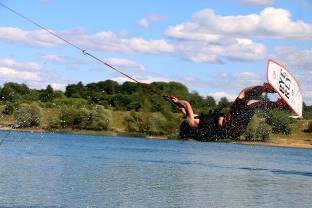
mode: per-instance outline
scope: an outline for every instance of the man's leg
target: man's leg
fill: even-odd
[[[273,87],[268,83],[264,83],[263,86],[259,86],[249,87],[242,90],[239,95],[238,98],[243,99],[249,99],[253,96],[258,96],[265,92],[268,93],[276,93]]]

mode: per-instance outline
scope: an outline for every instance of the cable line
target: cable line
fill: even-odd
[[[131,80],[139,84],[146,89],[147,89],[156,94],[164,98],[176,107],[176,104],[172,102],[172,101],[168,95],[164,95],[158,91],[157,91],[149,85],[145,83],[141,82],[130,76],[113,66],[94,55],[90,53],[85,49],[80,48],[80,47],[73,43],[67,40],[61,36],[43,26],[35,21],[15,10],[0,2],[0,6],[8,10],[23,19],[41,29],[47,32],[51,35],[64,42],[76,49],[80,51],[83,55],[88,56],[93,59],[105,65],[115,71],[126,77]]]

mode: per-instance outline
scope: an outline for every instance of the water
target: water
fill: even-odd
[[[0,132],[0,138],[6,138],[0,147],[0,207],[137,207],[270,207],[312,207],[312,150],[211,143],[204,143],[189,141],[168,141],[134,138],[103,137],[42,133],[36,133]]]

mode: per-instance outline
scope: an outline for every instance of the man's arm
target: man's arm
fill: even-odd
[[[199,119],[195,119],[196,114],[194,114],[193,110],[189,102],[188,101],[180,100],[174,97],[171,97],[172,101],[179,107],[178,109],[183,112],[186,116],[186,118],[188,125],[192,128],[197,128],[199,123]]]

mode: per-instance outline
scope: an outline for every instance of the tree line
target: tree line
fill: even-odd
[[[218,103],[212,96],[201,97],[197,92],[190,92],[187,87],[180,83],[176,82],[154,82],[148,85],[142,85],[131,82],[125,82],[121,84],[112,80],[107,80],[94,83],[90,83],[85,85],[81,82],[67,85],[64,92],[59,90],[54,90],[52,86],[48,85],[45,89],[31,89],[26,84],[22,84],[10,82],[4,84],[0,89],[0,99],[3,115],[13,115],[15,120],[15,127],[38,127],[50,129],[82,129],[99,131],[104,130],[111,130],[116,131],[116,127],[113,126],[116,112],[129,112],[125,114],[118,114],[122,122],[123,129],[128,132],[152,135],[172,135],[177,134],[182,117],[171,104],[157,94],[173,95],[189,101],[193,107],[195,112],[202,113],[206,113],[215,109],[223,109],[225,113],[229,109],[231,102],[225,97],[221,98]],[[291,130],[290,125],[292,121],[288,118],[289,112],[285,111],[271,111],[267,112],[259,111],[251,123],[246,134],[246,138],[250,140],[256,138],[263,140],[267,138],[269,133],[277,133],[290,134]],[[312,119],[312,106],[304,105],[305,118]],[[259,99],[267,99],[263,97]],[[124,115],[121,119],[120,115]]]

